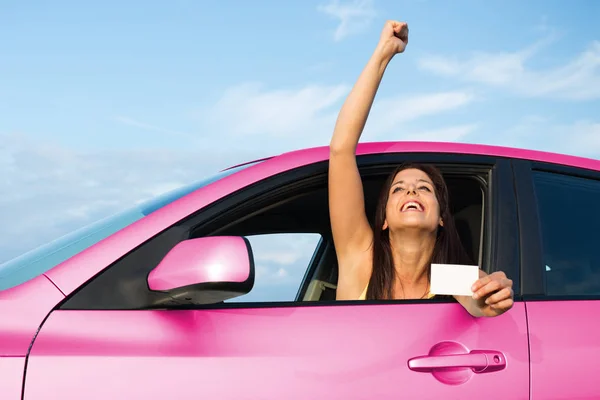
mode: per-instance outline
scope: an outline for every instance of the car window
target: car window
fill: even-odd
[[[598,208],[600,204],[600,181],[543,172],[535,172],[534,179],[542,234],[543,256],[545,265],[546,295],[600,295],[600,251],[598,247],[600,240],[600,213]]]
[[[255,283],[252,289],[248,294],[228,300],[227,302],[283,302],[294,301],[307,269],[321,238],[320,234],[294,233],[287,233],[283,234],[267,234],[246,236],[251,244],[255,267]]]
[[[211,236],[243,236],[249,239],[255,263],[256,272],[254,285],[250,293],[227,300],[226,303],[256,303],[293,302],[299,294],[304,302],[335,300],[337,279],[337,265],[335,252],[329,242],[330,222],[328,210],[327,176],[322,164],[292,170],[261,181],[254,186],[252,191],[240,191],[226,196],[212,206],[202,210],[183,224],[175,224],[116,262],[93,279],[61,305],[61,309],[96,309],[127,310],[154,307],[158,295],[148,289],[147,275],[181,239],[183,230],[187,239]],[[482,250],[483,220],[486,188],[479,179],[474,179],[471,171],[467,175],[448,169],[448,187],[453,196],[452,209],[460,235],[474,261],[481,257]],[[376,199],[387,175],[376,170],[364,184],[367,199]],[[375,201],[367,200],[367,212],[373,216]],[[315,269],[307,271],[314,263]],[[314,254],[318,246],[320,253]]]
[[[16,286],[49,270],[55,266],[97,243],[118,231],[178,199],[200,188],[257,163],[255,162],[222,171],[212,176],[158,196],[116,214],[93,223],[66,235],[54,241],[39,247],[0,265],[0,291]]]

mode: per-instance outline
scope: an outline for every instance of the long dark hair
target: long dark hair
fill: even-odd
[[[444,226],[438,228],[436,241],[430,263],[469,264],[471,262],[462,244],[450,210],[448,189],[442,174],[434,166],[412,163],[406,163],[399,166],[386,180],[379,197],[373,229],[373,267],[366,298],[370,300],[392,299],[396,272],[395,270],[389,236],[389,229],[382,229],[386,216],[386,206],[388,201],[390,188],[396,175],[401,171],[407,169],[418,169],[427,174],[432,181]],[[430,269],[427,270],[428,281],[430,277]]]

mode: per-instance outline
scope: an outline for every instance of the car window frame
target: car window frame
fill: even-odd
[[[457,166],[465,170],[487,171],[488,192],[485,196],[486,203],[484,203],[483,252],[482,266],[487,266],[488,274],[500,269],[513,279],[516,296],[520,291],[520,266],[518,260],[519,249],[516,210],[516,201],[511,163],[507,157],[472,154],[457,154],[424,152],[422,153],[390,153],[362,155],[357,157],[357,163],[360,169],[387,167],[405,162],[418,162]],[[177,228],[179,240],[184,240],[190,237],[190,233],[202,225],[209,224],[211,220],[243,203],[268,191],[287,184],[293,184],[304,179],[309,179],[318,174],[327,174],[328,160],[305,165],[301,167],[262,179],[246,188],[227,195],[215,203],[198,210],[185,218],[173,224],[164,231]],[[223,303],[191,307],[195,309],[275,307],[280,306],[339,305],[348,304],[354,302],[329,302],[325,301],[313,302],[290,301],[281,303],[273,302],[257,302]],[[326,240],[316,247],[313,257],[299,288],[299,294],[311,275],[309,271],[318,263],[323,255],[320,250],[326,244]],[[97,276],[72,293],[61,303],[60,308],[73,310],[102,309],[104,308],[79,308],[65,307],[73,296],[77,296]],[[383,303],[407,303],[439,302],[444,300],[387,300]],[[358,301],[359,304],[382,303],[382,301]],[[104,269],[105,271],[115,267],[119,260]],[[139,246],[139,248],[150,245],[148,241]],[[121,259],[128,258],[128,254]],[[125,310],[130,308],[117,308]]]
[[[534,180],[534,173],[541,172],[594,180],[600,184],[600,171],[583,168],[537,161],[519,160],[513,162],[517,192],[520,222],[521,251],[523,298],[527,301],[577,301],[600,300],[600,295],[548,295],[546,285],[543,241],[540,216]]]
[[[459,165],[464,171],[473,170],[490,169],[486,178],[489,187],[484,197],[484,225],[482,231],[482,266],[488,266],[488,273],[502,270],[513,280],[515,299],[519,300],[521,293],[521,273],[519,253],[517,205],[512,164],[510,158],[473,154],[408,153],[385,153],[357,156],[357,164],[361,172],[369,168],[380,168],[391,165],[397,165],[403,162],[412,162],[433,163],[437,165]],[[445,302],[449,300],[416,300],[356,301],[328,301],[306,302],[301,301],[316,267],[324,256],[324,250],[331,238],[323,234],[321,244],[316,248],[294,301],[278,303],[270,302],[242,303],[233,303],[202,306],[202,308],[233,308],[324,305],[359,304]]]

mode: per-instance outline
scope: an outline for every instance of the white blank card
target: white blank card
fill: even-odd
[[[471,289],[472,285],[479,279],[479,267],[470,265],[435,264],[431,264],[431,293],[438,295],[454,295],[473,296]]]

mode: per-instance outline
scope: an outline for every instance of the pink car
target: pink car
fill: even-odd
[[[384,177],[400,162],[408,160],[436,163],[447,178],[460,235],[471,255],[485,271],[503,270],[514,281],[515,307],[497,318],[472,318],[457,302],[445,299],[412,301],[334,301],[338,269],[330,232],[327,196],[328,147],[308,149],[238,166],[78,231],[0,266],[0,399],[362,399],[598,399],[600,362],[600,161],[546,153],[477,145],[438,143],[367,143],[358,146],[358,159],[370,214]],[[250,238],[272,234],[314,234],[318,239],[307,255],[290,301],[249,298],[268,276],[261,272]]]

